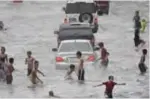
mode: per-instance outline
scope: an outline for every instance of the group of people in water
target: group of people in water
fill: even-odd
[[[8,85],[9,84],[12,84],[13,78],[12,74],[14,70],[15,70],[13,65],[14,61],[14,58],[10,57],[9,60],[7,54],[5,52],[5,47],[1,47],[0,60],[0,81],[6,81]],[[44,76],[44,74],[38,69],[39,65],[39,63],[36,59],[31,56],[32,54],[32,52],[31,51],[27,51],[27,58],[25,60],[25,65],[26,63],[28,67],[27,72],[27,77],[28,75],[32,83],[33,84],[37,84],[39,82],[43,83],[43,82],[37,75],[37,73],[39,73]]]
[[[84,82],[85,78],[84,77],[85,72],[84,69],[84,61],[82,57],[82,53],[79,51],[77,51],[76,55],[79,60],[78,71],[76,72],[75,67],[76,66],[72,64],[71,63],[70,68],[67,73],[65,77],[65,78],[70,79],[72,79],[71,76],[72,73],[74,72],[77,74],[78,78],[79,81]],[[112,92],[115,85],[125,85],[125,83],[118,83],[114,82],[114,78],[113,76],[109,76],[108,79],[110,81],[107,81],[103,83],[96,86],[93,87],[95,87],[104,85],[106,86],[105,95],[109,98],[113,98]],[[105,43],[102,42],[98,43],[98,44],[101,51],[100,54],[100,58],[95,61],[100,60],[101,60],[101,64],[102,66],[106,66],[107,68],[109,61],[108,57],[109,53],[105,47],[104,48],[104,44]]]
[[[7,84],[12,84],[13,78],[12,73],[14,70],[13,64],[14,62],[14,58],[10,57],[8,60],[7,54],[5,52],[5,47],[1,47],[0,60],[0,81],[6,81]]]
[[[135,16],[133,17],[134,23],[134,32],[135,30],[134,35],[134,42],[135,46],[137,49],[136,50],[140,49],[139,48],[139,45],[141,45],[141,48],[146,42],[140,38],[140,32],[143,33],[144,33],[147,25],[147,23],[145,19],[142,19],[142,22],[139,14],[139,11],[135,11]],[[147,67],[144,62],[145,62],[145,60],[147,53],[147,49],[143,49],[142,52],[143,56],[142,54],[141,59],[138,66],[141,73],[142,74],[144,74],[146,72],[147,68]]]
[[[28,68],[27,69],[27,76],[29,76],[32,83],[33,84],[37,84],[39,82],[43,83],[43,81],[37,76],[37,72],[38,73],[42,75],[45,76],[44,73],[43,73],[38,69],[39,65],[39,61],[38,61],[33,57],[32,56],[32,52],[31,51],[27,51],[27,58],[25,60],[25,65],[26,63]]]
[[[141,22],[140,20],[139,11],[136,11],[135,14],[134,18],[133,18],[135,22],[135,37],[134,39],[135,47],[138,47],[141,43],[144,44],[145,44],[145,41],[140,39],[139,36],[140,31],[143,32],[145,31],[146,25],[147,23],[145,19],[144,18]],[[115,85],[127,85],[124,83],[120,83],[120,84],[113,81],[114,79],[114,77],[113,76],[109,76],[108,79],[109,81],[103,83],[96,86],[93,87],[95,87],[105,85],[106,87],[105,91],[105,95],[109,98],[113,98],[112,92]],[[95,61],[100,60],[101,60],[101,64],[102,66],[106,66],[107,67],[109,62],[108,55],[109,57],[109,52],[107,50],[104,46],[104,44],[105,43],[102,42],[98,43],[99,48],[101,49],[100,53],[101,57]],[[84,66],[84,60],[82,58],[82,54],[79,50],[76,54],[78,59],[80,60],[79,63],[79,68],[77,73],[76,73],[78,77],[79,82],[80,81],[84,81],[84,73],[85,75]],[[147,53],[147,49],[143,49],[142,51],[142,55],[138,66],[141,73],[141,74],[145,74],[148,68],[145,64],[146,57]],[[71,78],[70,76],[74,71],[75,73],[75,65],[71,64],[70,67],[70,68],[65,77],[66,78],[67,76],[69,80]]]
[[[12,74],[15,70],[13,65],[14,61],[14,58],[10,57],[9,59],[7,55],[5,52],[6,51],[5,47],[1,47],[0,60],[0,81],[6,81],[7,84],[12,84],[13,78]],[[38,69],[39,67],[39,61],[32,57],[32,53],[31,51],[27,51],[27,58],[25,59],[25,63],[27,66],[27,76],[29,77],[32,84],[36,84],[40,82],[41,83],[43,84],[43,81],[38,77],[37,73],[39,73],[43,76],[46,76]],[[65,76],[65,79],[72,79],[71,76],[72,73],[75,72],[77,76],[79,81],[84,82],[85,78],[84,64],[84,60],[82,57],[82,52],[78,51],[77,51],[76,55],[79,60],[77,73],[75,67],[77,67],[73,64],[71,64],[68,71],[67,72]],[[143,32],[145,31],[146,25],[146,21],[143,19],[144,20],[140,21],[139,11],[136,11],[134,18],[135,24],[135,37],[134,39],[135,47],[138,47],[141,43],[145,44],[145,41],[140,39],[139,35],[140,31]],[[114,86],[117,85],[127,85],[124,83],[118,83],[114,82],[114,78],[113,76],[109,76],[107,81],[96,86],[93,87],[95,87],[104,85],[106,86],[105,93],[106,94],[108,98],[113,98],[113,94],[112,96]],[[95,61],[100,60],[101,60],[101,65],[107,67],[109,62],[108,55],[109,57],[109,53],[105,47],[103,42],[98,43],[98,44],[100,51],[100,58]],[[145,61],[147,53],[147,49],[143,49],[142,51],[143,55],[142,55],[138,66],[141,73],[142,74],[146,73],[146,70],[149,68],[145,65]],[[4,28],[4,24],[0,21],[0,30]],[[52,90],[51,92],[50,90],[49,95],[53,97],[55,96]]]

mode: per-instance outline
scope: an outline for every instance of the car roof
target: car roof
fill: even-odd
[[[73,23],[61,24],[59,28],[60,30],[62,29],[66,29],[69,28],[67,29],[72,28],[89,28],[90,29],[91,28],[92,29],[90,24],[88,23],[83,23],[75,22],[71,22]]]
[[[87,29],[85,29],[85,32],[81,31],[78,31],[78,29],[67,29],[69,30],[65,29],[67,30],[63,30],[59,32],[58,36],[62,38],[67,37],[74,37],[85,36],[83,37],[88,36],[92,37],[93,36],[92,29],[91,31],[87,31]]]
[[[67,43],[80,42],[86,42],[90,43],[90,41],[88,40],[76,39],[78,40],[64,40],[60,42],[63,43]]]

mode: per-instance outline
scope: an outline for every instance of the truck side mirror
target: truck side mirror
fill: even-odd
[[[64,7],[61,9],[65,12],[66,12],[66,8]]]
[[[57,52],[57,48],[52,48],[53,53],[54,52]]]
[[[54,34],[59,34],[59,31],[54,31]]]

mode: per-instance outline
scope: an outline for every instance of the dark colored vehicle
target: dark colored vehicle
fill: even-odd
[[[55,34],[57,34],[57,38],[58,48],[60,43],[60,42],[64,40],[67,40],[80,39],[90,40],[91,43],[94,48],[95,42],[95,38],[92,31],[92,28],[89,27],[85,25],[80,25],[82,24],[78,25],[80,24],[63,24],[61,25],[60,26],[59,31],[55,31]]]
[[[110,7],[109,1],[105,0],[104,1],[102,0],[95,0],[96,5],[97,9],[97,14],[100,15],[107,14],[108,16],[109,12],[109,5]]]

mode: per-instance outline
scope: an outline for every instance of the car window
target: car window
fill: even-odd
[[[60,46],[59,51],[60,52],[74,52],[78,51],[85,52],[92,52],[93,51],[91,46],[90,43],[84,42],[70,42],[68,43],[64,43]]]
[[[65,10],[66,14],[70,14],[81,13],[96,13],[96,7],[94,3],[89,3],[80,2],[76,3],[68,3],[66,6],[66,12]]]

